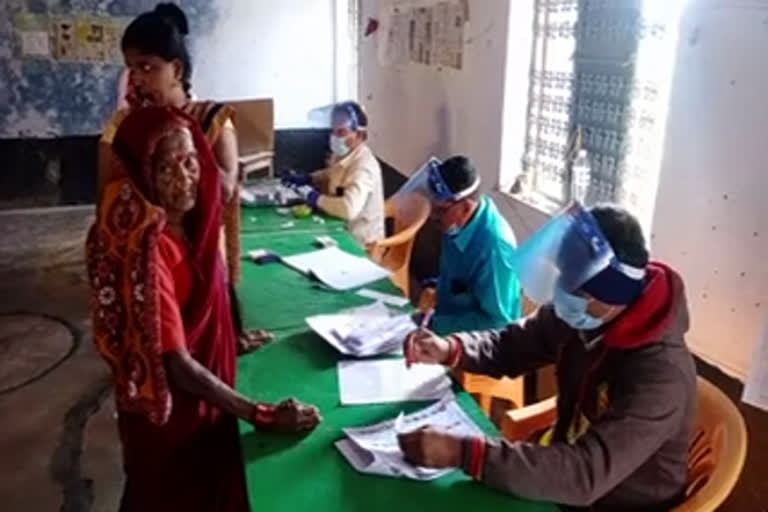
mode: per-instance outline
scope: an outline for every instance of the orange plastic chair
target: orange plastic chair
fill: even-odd
[[[746,427],[740,412],[730,399],[715,386],[699,376],[697,380],[698,406],[695,434],[689,449],[688,474],[685,501],[671,512],[713,512],[725,501],[737,482],[745,461],[748,441]],[[556,418],[556,396],[547,400],[519,409],[509,411],[504,415],[501,428],[503,436],[510,440],[528,440],[536,433],[552,425]]]
[[[394,284],[403,292],[406,297],[410,297],[410,275],[409,270],[414,243],[417,234],[428,218],[431,210],[431,205],[426,199],[418,195],[413,195],[395,203],[391,200],[385,201],[385,217],[394,220],[394,235],[374,242],[368,248],[369,255],[375,262],[393,272],[391,279]]]

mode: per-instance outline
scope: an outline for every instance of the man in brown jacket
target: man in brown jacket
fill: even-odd
[[[405,352],[410,362],[436,363],[496,377],[517,375],[548,364],[556,364],[558,385],[557,422],[537,442],[513,442],[485,438],[458,439],[429,427],[399,436],[406,457],[415,464],[437,467],[461,467],[472,477],[496,489],[537,500],[555,502],[567,508],[601,511],[642,511],[667,510],[681,501],[686,481],[687,455],[695,415],[696,389],[694,363],[683,339],[689,322],[682,278],[664,263],[649,261],[641,228],[629,212],[613,206],[596,207],[587,212],[576,204],[544,227],[520,248],[520,279],[524,289],[547,301],[536,313],[503,329],[460,334],[441,339],[427,330],[417,331],[406,340]]]

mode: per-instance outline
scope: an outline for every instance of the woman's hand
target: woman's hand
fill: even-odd
[[[247,330],[238,335],[237,343],[238,342],[237,351],[238,349],[238,355],[241,355],[255,351],[262,347],[273,339],[273,335],[267,331],[259,329]]]
[[[290,398],[279,403],[276,408],[273,425],[273,430],[280,432],[303,432],[313,430],[320,423],[321,419],[318,408],[310,405],[304,404],[294,398]]]
[[[263,429],[277,432],[294,433],[310,431],[320,423],[321,419],[317,407],[304,404],[294,398],[290,398],[277,404],[257,403],[253,404],[250,421],[253,425]]]

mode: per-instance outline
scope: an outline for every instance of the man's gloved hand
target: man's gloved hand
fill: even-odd
[[[306,203],[314,208],[317,207],[317,203],[319,199],[320,195],[318,191],[313,187],[309,185],[302,185],[304,186],[294,187],[296,191],[302,198]]]
[[[282,177],[281,182],[286,186],[302,186],[311,184],[311,175],[304,173],[297,173],[291,169]]]

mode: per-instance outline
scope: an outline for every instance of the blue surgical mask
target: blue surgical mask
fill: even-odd
[[[329,143],[332,153],[338,157],[343,157],[347,155],[350,151],[350,150],[344,138],[333,135],[331,135]]]
[[[566,292],[558,286],[555,289],[553,302],[556,315],[567,324],[577,330],[592,330],[602,326],[605,321],[601,318],[597,318],[591,315],[587,312],[588,302],[586,298]]]

